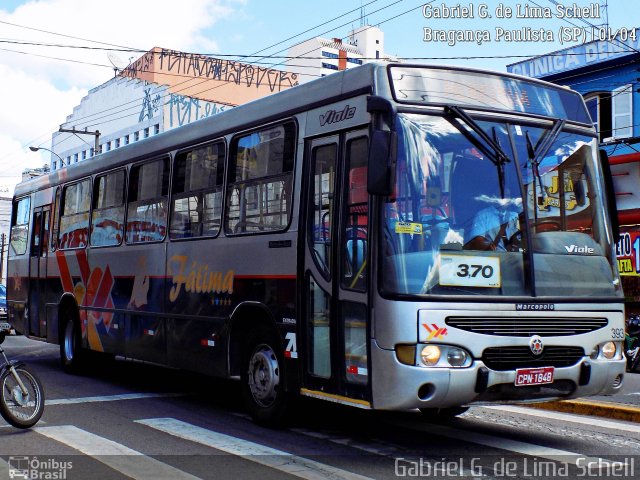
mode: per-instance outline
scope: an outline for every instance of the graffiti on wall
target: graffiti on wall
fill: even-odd
[[[120,74],[125,77],[132,78],[137,78],[139,73],[148,72],[150,71],[153,72],[154,58],[153,52],[147,52],[147,53],[134,62],[128,65]]]
[[[169,124],[169,128],[178,127],[221,112],[232,107],[191,97],[174,94],[170,94],[169,100],[165,103],[167,110],[165,110],[165,120],[168,112]]]
[[[180,75],[187,75],[206,78],[245,86],[249,88],[254,87],[268,86],[271,92],[277,92],[281,90],[298,84],[297,74],[278,70],[260,67],[233,61],[214,58],[198,54],[181,52],[172,50],[162,49],[159,55],[160,70]]]
[[[153,96],[151,92],[153,90],[150,88],[144,89],[144,94],[141,111],[139,117],[139,123],[146,119],[151,119],[159,109],[161,105],[161,98],[160,94],[156,92]]]

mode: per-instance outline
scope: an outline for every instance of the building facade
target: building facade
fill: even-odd
[[[154,48],[117,73],[116,77],[89,91],[60,128],[76,132],[55,132],[52,136],[52,150],[60,156],[51,156],[51,169],[55,170],[91,158],[100,151],[109,151],[197,120],[216,114],[234,106],[298,85],[298,74],[196,54],[158,48]],[[98,149],[95,144],[96,135],[98,139]]]
[[[384,53],[384,32],[377,27],[365,25],[351,31],[346,42],[339,38],[330,39],[319,37],[312,38],[292,46],[288,51],[286,64],[289,71],[298,73],[299,82],[303,83],[339,71],[354,67],[373,60],[390,60],[389,56]]]
[[[640,312],[640,28],[629,30],[622,29],[614,41],[597,40],[506,66],[509,72],[542,79],[572,88],[582,94],[589,109],[593,122],[599,133],[601,145],[607,152],[614,181],[619,219],[622,235],[617,247],[618,263],[623,281],[623,286],[629,310]]]

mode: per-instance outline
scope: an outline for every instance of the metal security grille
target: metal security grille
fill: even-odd
[[[584,350],[580,347],[550,346],[544,347],[543,353],[539,356],[535,357],[528,346],[511,346],[509,347],[494,347],[488,348],[483,351],[482,360],[489,369],[500,371],[513,370],[518,368],[541,367],[554,367],[558,368],[567,367],[577,364],[584,356]]]
[[[538,335],[542,337],[557,336],[567,336],[588,333],[606,327],[609,321],[605,318],[574,318],[566,317],[526,318],[478,317],[448,317],[445,322],[449,326],[475,333],[498,336],[507,336],[528,337],[534,335]]]

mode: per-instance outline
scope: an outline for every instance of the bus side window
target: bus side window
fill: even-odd
[[[215,236],[219,232],[221,215],[224,169],[225,145],[222,141],[177,154],[175,161],[172,188],[172,196],[170,234],[171,239],[205,236]]]
[[[55,195],[54,202],[52,213],[51,236],[50,248],[53,253],[58,247],[58,242],[59,222],[60,216],[61,194],[61,188],[57,187]]]
[[[26,253],[29,227],[30,205],[30,197],[26,197],[14,202],[12,214],[12,223],[10,235],[9,256],[22,255]]]
[[[168,156],[160,159],[133,166],[130,171],[127,211],[126,239],[127,243],[141,243],[162,241],[166,235],[169,174],[169,161]]]
[[[124,204],[125,174],[125,170],[120,170],[96,177],[94,186],[93,205],[91,223],[91,236],[90,240],[92,246],[103,246],[118,245],[122,242],[124,230],[124,217],[125,209]]]
[[[368,141],[365,136],[347,141],[347,181],[344,206],[344,216],[345,220],[343,236],[343,255],[342,284],[344,288],[359,290],[366,290],[367,265],[366,261],[368,245],[368,209],[367,176]]]
[[[230,151],[230,168],[225,217],[225,233],[236,234],[281,231],[288,227],[291,210],[293,170],[296,140],[296,125],[292,122],[264,129],[233,139]]]
[[[59,233],[59,248],[64,249],[83,248],[87,246],[89,233],[89,213],[91,201],[91,180],[87,179],[64,187],[62,196],[63,202]]]

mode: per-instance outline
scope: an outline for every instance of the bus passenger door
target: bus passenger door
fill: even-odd
[[[304,393],[354,404],[368,404],[369,399],[368,352],[367,264],[368,248],[368,199],[366,187],[366,168],[368,143],[367,130],[312,140],[307,143],[306,158],[308,163],[307,192],[304,233],[305,243],[302,278],[304,283],[302,287],[303,301],[301,305],[301,337],[297,347],[302,355]]]
[[[46,307],[47,259],[48,252],[50,206],[34,208],[32,234],[30,244],[29,298],[29,335],[37,337],[46,337]]]

